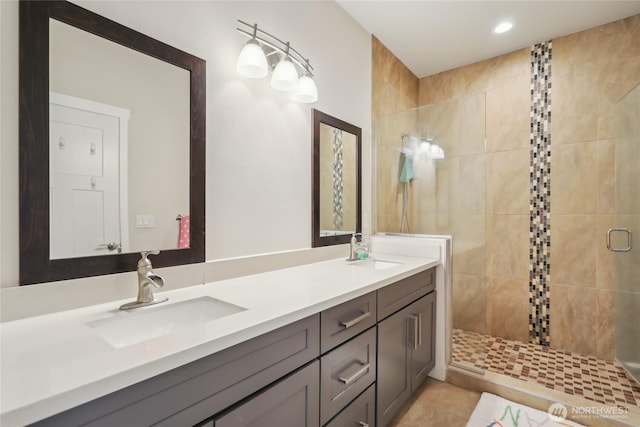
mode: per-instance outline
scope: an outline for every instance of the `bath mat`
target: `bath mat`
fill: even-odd
[[[556,427],[564,427],[568,426],[575,427],[585,427],[581,425],[568,420],[563,419],[563,410],[564,406],[558,405],[559,411],[552,411],[552,416],[547,412],[535,409],[510,401],[489,393],[483,392],[481,397],[468,422],[466,427],[521,427],[525,426]]]

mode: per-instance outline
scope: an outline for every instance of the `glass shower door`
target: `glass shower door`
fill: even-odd
[[[615,158],[615,228],[610,229],[607,235],[608,249],[614,252],[615,302],[615,344],[616,358],[635,379],[640,383],[640,187],[640,85],[618,102],[615,113],[617,135],[615,142],[616,147]]]

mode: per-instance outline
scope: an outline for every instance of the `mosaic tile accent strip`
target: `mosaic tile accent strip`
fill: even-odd
[[[554,390],[603,404],[640,408],[640,385],[633,380],[618,363],[570,352],[530,343],[524,343],[462,330],[453,329],[453,361],[482,369],[531,383],[536,383]]]
[[[343,151],[342,130],[333,128],[334,135],[333,142],[333,225],[336,230],[341,230],[343,225],[344,208],[343,195]]]
[[[552,43],[551,41],[531,46],[531,95],[530,118],[530,230],[529,283],[529,342],[544,345],[550,345],[549,316],[550,311],[549,288],[551,234],[550,229],[550,212],[551,132],[551,73]]]

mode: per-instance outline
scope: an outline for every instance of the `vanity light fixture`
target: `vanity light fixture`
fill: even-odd
[[[264,78],[268,73],[268,66],[266,57],[256,38],[257,28],[257,23],[254,27],[252,38],[246,44],[239,55],[236,68],[238,73],[249,78]]]
[[[318,93],[309,59],[304,58],[300,53],[290,46],[290,42],[284,42],[266,31],[259,29],[257,24],[251,25],[238,19],[240,26],[237,31],[251,38],[240,52],[237,64],[237,72],[241,75],[251,78],[262,78],[267,76],[269,68],[273,69],[271,80],[271,85],[274,89],[291,93],[292,98],[297,102],[304,103],[312,103],[318,101]]]
[[[500,23],[493,28],[493,32],[496,34],[501,34],[507,32],[513,28],[513,23],[506,21]]]

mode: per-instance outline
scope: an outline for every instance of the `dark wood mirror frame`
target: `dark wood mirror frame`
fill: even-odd
[[[190,248],[165,250],[153,258],[154,267],[162,267],[201,262],[205,261],[205,179],[206,65],[205,61],[66,1],[24,1],[20,2],[19,23],[19,180],[20,238],[19,281],[22,285],[132,271],[136,269],[139,253],[133,253],[50,260],[49,195],[49,18],[54,19],[182,68],[190,72],[190,175],[189,182]]]
[[[352,134],[356,136],[356,201],[356,232],[361,233],[361,207],[362,193],[361,189],[362,171],[361,162],[362,140],[362,130],[358,127],[315,109],[312,109],[313,123],[312,182],[312,247],[317,247],[349,243],[351,238],[351,234],[346,234],[334,236],[321,236],[320,221],[320,124],[322,123]]]

